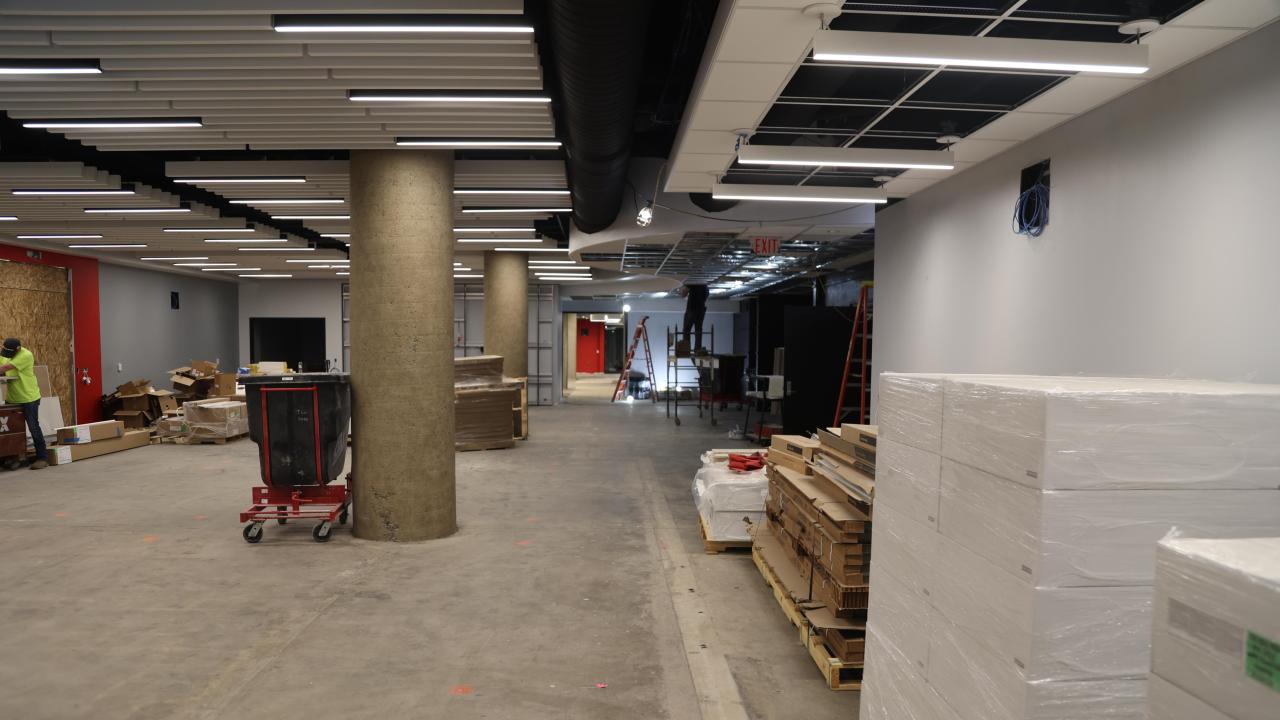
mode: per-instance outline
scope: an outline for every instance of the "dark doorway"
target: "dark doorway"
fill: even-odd
[[[605,325],[605,370],[609,373],[615,373],[620,372],[625,358],[626,342],[623,327],[619,325]]]
[[[325,318],[266,318],[250,317],[250,362],[271,361],[285,361],[290,368],[300,372],[326,371],[325,342]]]

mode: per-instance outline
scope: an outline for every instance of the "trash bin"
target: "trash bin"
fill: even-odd
[[[260,468],[264,484],[270,487],[311,486],[326,485],[340,477],[344,467],[351,410],[349,376],[344,373],[302,373],[291,375],[242,377],[248,408],[250,438],[259,445]]]
[[[15,469],[26,454],[27,440],[25,415],[22,405],[0,405],[0,465],[7,469]],[[0,382],[0,392],[3,392],[3,384]]]

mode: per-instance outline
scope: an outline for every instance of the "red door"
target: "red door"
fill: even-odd
[[[580,317],[577,321],[577,373],[604,373],[604,324],[588,320]]]

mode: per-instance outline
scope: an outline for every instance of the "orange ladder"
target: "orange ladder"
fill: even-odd
[[[839,390],[833,425],[837,427],[853,418],[856,424],[866,424],[870,419],[871,341],[871,314],[872,286],[865,283],[860,289],[845,363]],[[846,393],[852,388],[856,389],[857,399],[845,405]]]

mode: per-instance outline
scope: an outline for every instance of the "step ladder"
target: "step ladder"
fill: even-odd
[[[611,400],[613,402],[626,397],[626,392],[629,381],[629,374],[638,347],[642,342],[645,352],[645,361],[648,379],[650,383],[650,397],[652,402],[656,403],[656,386],[654,369],[646,325],[648,315],[641,319],[636,328],[623,365],[616,388]]]
[[[846,422],[865,424],[870,420],[870,384],[871,380],[872,284],[864,284],[860,289],[837,401],[833,423],[834,428]]]

